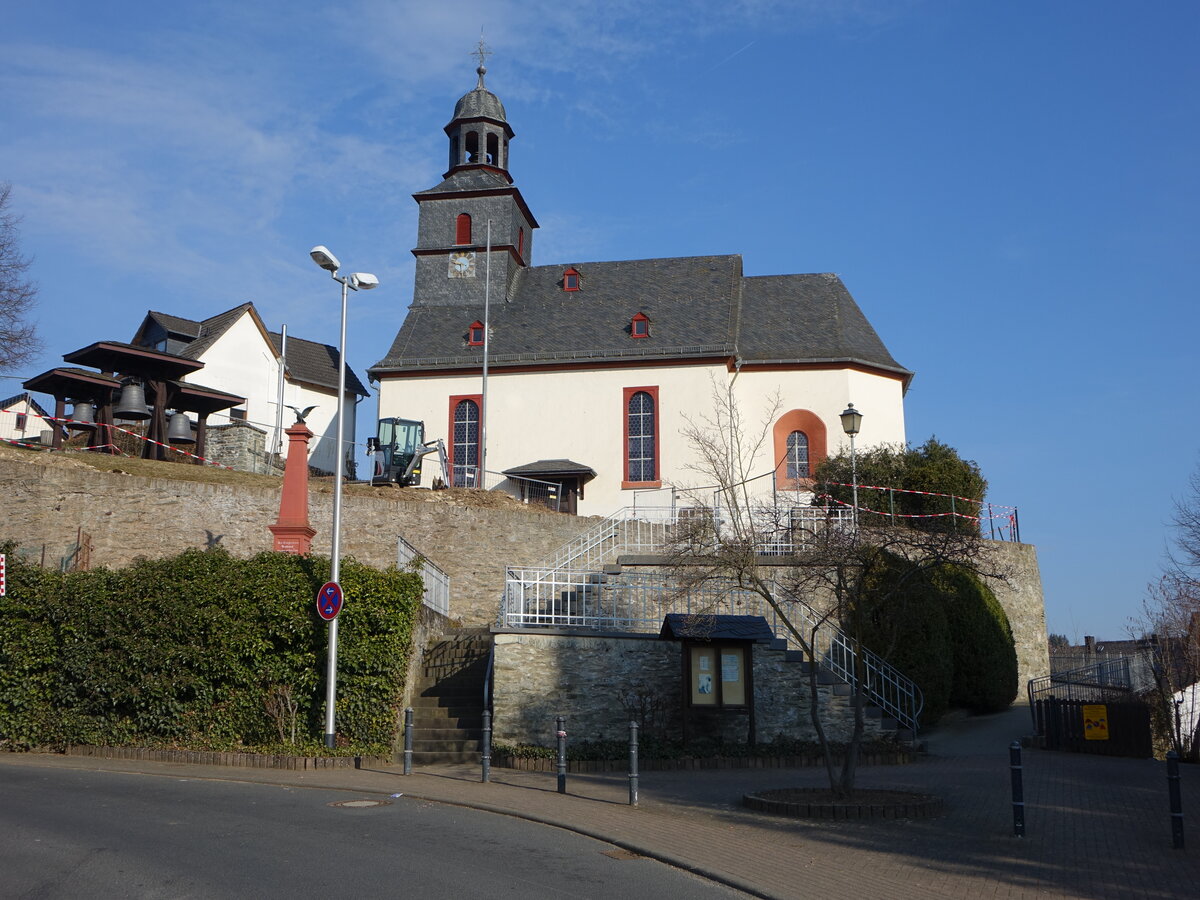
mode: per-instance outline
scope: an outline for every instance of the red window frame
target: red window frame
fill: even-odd
[[[479,417],[475,456],[477,463],[482,457],[482,447],[483,415],[482,394],[472,394],[470,395],[453,395],[449,397],[448,402],[447,454],[451,470],[451,481],[454,482],[455,454],[455,412],[459,403],[463,401],[473,401],[476,405]]]
[[[23,432],[27,429],[28,413],[16,413],[16,423],[15,427],[19,431]]]
[[[623,387],[621,414],[623,426],[622,475],[621,488],[626,489],[657,488],[662,487],[661,476],[661,412],[658,386]],[[629,467],[629,452],[630,442],[629,425],[630,421],[629,408],[631,397],[640,392],[645,392],[651,397],[654,413],[653,424],[654,463],[653,481],[628,481]]]
[[[581,290],[582,275],[574,268],[568,268],[564,272],[562,280],[563,290],[570,292]]]
[[[648,338],[650,335],[650,319],[640,312],[631,319],[630,331],[631,337],[637,339]]]
[[[484,325],[477,320],[469,326],[468,335],[468,346],[482,346],[484,343]]]
[[[457,216],[456,223],[456,232],[455,241],[456,245],[468,245],[472,243],[472,220],[470,215],[466,213],[461,213]]]

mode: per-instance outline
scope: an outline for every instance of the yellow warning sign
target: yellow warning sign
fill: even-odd
[[[1085,740],[1109,740],[1107,708],[1106,704],[1084,704],[1083,709]]]

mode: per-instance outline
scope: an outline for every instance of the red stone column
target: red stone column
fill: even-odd
[[[289,440],[279,515],[277,523],[267,526],[274,536],[273,550],[305,555],[310,552],[312,539],[316,532],[308,522],[308,444],[313,434],[303,422],[298,422],[286,430]]]

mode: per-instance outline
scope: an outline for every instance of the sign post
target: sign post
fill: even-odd
[[[343,604],[343,594],[339,583],[330,581],[324,584],[317,593],[317,610],[322,619],[332,622],[339,614]]]

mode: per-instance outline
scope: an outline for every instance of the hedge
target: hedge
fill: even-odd
[[[327,626],[315,613],[315,592],[330,575],[329,559],[271,552],[238,560],[222,549],[187,551],[173,558],[140,561],[126,568],[62,574],[23,562],[8,545],[8,595],[0,598],[0,748],[17,749],[83,744],[125,746],[166,746],[211,750],[288,745],[314,747],[323,733]],[[348,558],[342,560],[340,579],[347,600],[339,619],[337,724],[340,743],[379,749],[393,746],[416,613],[421,603],[421,579],[413,573],[376,570]]]

